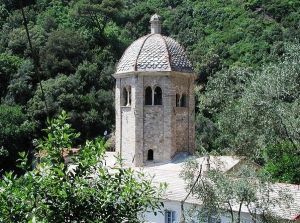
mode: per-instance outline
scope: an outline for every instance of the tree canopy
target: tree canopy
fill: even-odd
[[[19,167],[27,171],[18,178],[13,172],[6,172],[0,182],[0,221],[9,223],[38,222],[101,222],[105,223],[116,222],[139,222],[139,213],[152,210],[153,211],[160,208],[159,197],[163,187],[154,187],[150,178],[141,172],[133,170],[129,168],[123,168],[121,161],[110,167],[105,165],[105,143],[101,138],[97,138],[92,141],[86,141],[80,149],[78,154],[72,156],[70,150],[74,144],[74,140],[79,137],[79,133],[76,133],[68,122],[68,115],[63,111],[56,119],[48,121],[48,127],[45,129],[46,135],[43,139],[36,141],[38,162],[34,163],[35,167],[32,171],[31,166],[28,161],[26,152],[20,152]],[[71,157],[68,163],[65,154],[69,154]]]
[[[287,162],[271,162],[278,168],[285,169],[281,173],[286,172],[294,176],[287,181],[295,183],[299,183],[299,172],[295,170],[299,168],[299,163],[293,161],[292,157],[298,157],[300,149],[299,134],[300,124],[300,120],[298,112],[300,108],[300,88],[299,79],[300,75],[299,56],[299,45],[288,45],[287,52],[282,61],[275,64],[264,65],[260,71],[254,71],[237,68],[233,70],[227,70],[217,73],[217,76],[208,81],[205,93],[199,93],[199,110],[197,127],[199,131],[198,140],[198,144],[206,150],[210,151],[214,150],[221,153],[225,153],[243,155],[249,157],[262,164],[271,160],[279,155],[288,151],[290,155],[287,159],[293,164],[295,169],[291,168]],[[281,180],[285,178],[278,173],[274,174]],[[275,171],[275,168],[268,168],[269,171]],[[268,158],[265,161],[266,153]],[[271,155],[271,151],[276,152]]]
[[[262,151],[273,145],[278,149],[287,143],[295,148],[297,155],[299,150],[299,84],[299,34],[300,4],[298,0],[251,0],[229,1],[207,0],[202,1],[190,0],[163,0],[72,0],[64,1],[56,0],[16,1],[0,0],[0,94],[1,106],[8,106],[22,112],[22,118],[16,128],[20,127],[25,118],[31,126],[28,131],[18,130],[23,139],[3,137],[14,146],[8,147],[0,144],[8,153],[7,159],[16,160],[12,147],[23,150],[26,143],[33,150],[32,135],[40,137],[47,117],[53,117],[64,109],[71,114],[70,123],[82,134],[77,143],[103,135],[104,131],[114,132],[114,81],[112,76],[117,62],[126,48],[132,41],[149,32],[149,18],[154,13],[161,14],[163,23],[163,34],[173,37],[184,46],[194,66],[198,77],[196,90],[197,96],[197,136],[198,148],[225,154],[249,155],[252,159],[264,164],[271,160]],[[9,120],[15,118],[15,112],[6,112],[1,108],[2,116]],[[26,24],[32,48],[31,49],[24,24]],[[15,162],[3,168],[15,168]],[[22,5],[24,10],[25,20],[22,15]],[[289,182],[299,182],[290,178]]]

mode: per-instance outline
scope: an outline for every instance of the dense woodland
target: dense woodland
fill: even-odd
[[[34,153],[34,139],[43,136],[47,117],[52,117],[64,110],[70,114],[70,122],[82,136],[76,139],[77,144],[104,134],[106,130],[111,134],[114,130],[114,80],[112,76],[117,62],[128,45],[137,38],[148,33],[150,16],[154,13],[161,14],[163,21],[163,33],[176,39],[185,47],[198,75],[196,90],[197,99],[196,120],[197,148],[200,153],[235,154],[245,156],[257,162],[277,180],[284,182],[300,183],[300,42],[300,2],[296,0],[206,0],[200,1],[190,0],[38,0],[0,0],[0,170],[16,169],[17,153],[23,151]],[[28,26],[28,35],[24,27]]]

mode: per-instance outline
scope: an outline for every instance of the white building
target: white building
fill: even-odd
[[[167,187],[162,201],[164,205],[161,210],[157,210],[157,215],[151,212],[141,214],[141,221],[149,223],[180,223],[183,213],[181,204],[184,200],[183,208],[185,215],[186,222],[208,222],[215,223],[219,222],[224,223],[231,223],[229,214],[218,216],[213,216],[205,221],[201,221],[197,218],[191,219],[192,214],[187,212],[192,208],[201,211],[201,200],[191,195],[187,197],[188,193],[186,189],[186,184],[180,175],[183,169],[183,165],[187,158],[194,158],[192,157],[183,157],[183,158],[168,162],[158,163],[142,167],[144,168],[134,167],[139,171],[141,170],[146,173],[150,177],[154,177],[153,182],[156,186],[160,183],[167,183]],[[276,216],[286,222],[292,221],[295,222],[300,222],[300,185],[285,184],[281,183],[272,184],[272,191],[270,195],[270,199],[277,199],[283,191],[290,195],[292,199],[287,205],[278,203],[274,205],[270,205],[270,210],[273,216]],[[230,173],[234,171],[237,171],[245,165],[249,165],[246,159],[232,156],[221,156],[217,157],[210,157],[210,168],[222,170],[225,173]],[[253,223],[253,222],[247,208],[243,205],[242,209],[241,218],[242,222],[249,223]],[[112,152],[107,154],[107,165],[114,165],[115,160],[114,155],[116,154]],[[203,163],[203,171],[206,172],[205,157],[196,158],[198,163]],[[233,206],[233,210],[237,213],[239,208],[238,206]],[[255,168],[257,164],[253,164]]]

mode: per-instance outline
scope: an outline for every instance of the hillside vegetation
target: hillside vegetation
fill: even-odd
[[[197,96],[197,146],[200,152],[208,152],[245,155],[264,165],[277,179],[288,182],[300,182],[299,172],[300,166],[298,159],[290,159],[300,154],[299,143],[300,125],[299,110],[300,74],[299,48],[300,2],[296,0],[205,0],[201,1],[183,0],[62,0],[36,0],[24,1],[24,12],[32,47],[32,50],[28,41],[21,10],[22,6],[19,0],[0,0],[0,127],[0,169],[14,169],[18,151],[31,151],[33,139],[42,135],[41,129],[45,127],[47,116],[52,117],[62,110],[69,112],[71,124],[82,134],[77,142],[103,135],[104,131],[114,132],[114,80],[111,75],[114,71],[117,62],[128,45],[137,38],[149,32],[149,18],[154,13],[159,13],[163,20],[163,33],[173,37],[185,47],[193,63],[198,76],[196,92]],[[286,168],[278,168],[279,163]],[[282,154],[275,157],[271,154]]]

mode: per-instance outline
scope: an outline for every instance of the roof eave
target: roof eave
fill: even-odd
[[[115,78],[124,78],[136,75],[145,76],[169,76],[173,74],[178,75],[180,75],[192,77],[196,78],[196,74],[192,72],[186,72],[167,70],[151,70],[139,71],[135,71],[131,70],[133,71],[121,72],[117,72],[111,75]]]

